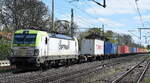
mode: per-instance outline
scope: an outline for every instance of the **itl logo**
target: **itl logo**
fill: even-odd
[[[96,45],[97,50],[98,49],[101,49],[103,47],[100,45]]]
[[[61,50],[66,49],[66,50],[69,49],[70,45],[70,42],[68,41],[67,45],[61,43],[63,42],[60,40],[58,45],[60,46],[58,47],[60,51]]]

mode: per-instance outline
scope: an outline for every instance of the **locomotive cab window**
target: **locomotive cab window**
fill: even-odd
[[[12,43],[17,44],[34,44],[36,39],[36,34],[15,34],[14,38],[14,42]]]

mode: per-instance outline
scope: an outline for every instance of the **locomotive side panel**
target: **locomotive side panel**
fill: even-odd
[[[77,49],[76,51],[77,45],[75,43],[77,42],[73,40],[68,40],[56,38],[50,38],[48,44],[49,42],[48,47],[48,56],[52,56],[63,55],[77,55],[78,54]]]

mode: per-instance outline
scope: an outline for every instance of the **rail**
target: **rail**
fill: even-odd
[[[141,83],[142,80],[145,74],[149,67],[150,63],[149,61],[148,63],[144,69],[144,70],[140,76],[137,82],[137,83]]]
[[[117,78],[113,81],[111,82],[114,83],[118,83],[126,76],[131,72],[137,67],[145,61],[147,60],[145,59],[143,60],[134,66],[123,74]],[[142,79],[148,67],[148,66],[150,63],[148,63],[144,69],[144,70],[138,79],[137,83],[139,83]]]

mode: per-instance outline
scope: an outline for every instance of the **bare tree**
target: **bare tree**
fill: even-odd
[[[48,9],[42,1],[38,0],[3,0],[3,6],[1,10],[0,8],[1,13],[0,11],[0,24],[2,24],[6,26],[4,27],[15,29],[13,30],[19,29],[31,27],[48,28],[49,30],[47,31],[51,31],[52,25],[52,21],[51,16],[48,12]],[[64,21],[56,20],[54,24],[55,24],[55,32],[61,33],[69,35],[73,33],[70,32],[71,30],[70,26],[71,28],[70,22],[66,21]],[[74,34],[73,32],[74,35],[76,32],[76,28],[79,27],[75,24],[73,25],[74,29],[73,27]],[[1,0],[0,2],[2,2]]]
[[[74,36],[76,33],[76,31],[78,27],[74,22],[73,27],[73,33],[71,33],[71,23],[69,21],[65,20],[59,20],[55,21],[55,25],[54,29],[55,27],[55,32],[64,33],[62,34],[71,35],[73,34]]]
[[[29,26],[41,27],[39,28],[45,27],[48,21],[48,10],[44,3],[42,1],[36,0],[5,0],[5,2],[3,12],[4,19],[7,25],[12,25],[15,30],[17,29],[31,27]]]

